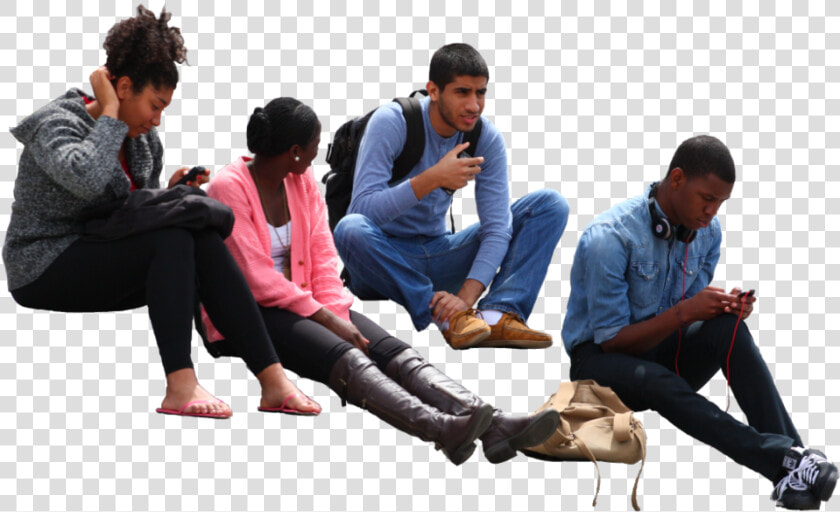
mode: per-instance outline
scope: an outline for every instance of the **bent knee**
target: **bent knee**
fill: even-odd
[[[345,247],[352,246],[365,238],[370,231],[371,228],[375,226],[369,218],[361,214],[348,214],[341,219],[334,228],[333,236],[337,247]]]
[[[193,232],[185,228],[175,227],[166,227],[149,232],[148,236],[150,237],[151,241],[156,247],[160,247],[166,249],[181,249],[188,246],[192,246],[194,242]]]
[[[550,215],[558,221],[564,224],[567,219],[570,212],[570,207],[566,198],[556,190],[546,188],[530,193],[522,199],[528,199],[532,206],[532,209],[544,215]]]
[[[751,349],[755,347],[755,343],[749,328],[742,319],[739,323],[738,315],[732,314],[722,314],[712,319],[704,321],[700,328],[706,332],[702,332],[703,336],[710,340],[722,350],[728,350],[732,342],[733,334],[735,334],[734,342],[736,347],[747,348]]]

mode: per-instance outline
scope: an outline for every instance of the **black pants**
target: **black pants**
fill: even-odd
[[[259,307],[277,354],[284,368],[294,371],[302,377],[317,381],[328,385],[329,377],[334,364],[346,351],[355,347],[317,322],[282,309]],[[350,311],[350,320],[370,343],[368,347],[371,358],[383,373],[388,362],[396,355],[410,346],[406,343],[390,335],[378,325],[360,313]],[[211,343],[220,355],[239,356],[238,349],[230,340],[226,339]]]
[[[249,369],[256,374],[269,365],[279,361],[265,329],[256,304],[244,277],[218,234],[210,230],[194,232],[178,228],[168,228],[111,241],[76,241],[56,259],[36,281],[11,292],[18,304],[31,308],[73,312],[111,311],[130,309],[148,305],[150,318],[166,374],[193,366],[190,358],[192,321],[197,299],[201,300],[214,324],[227,338],[235,341]]]
[[[727,355],[737,317],[726,313],[709,321],[692,324],[683,335],[679,360],[680,377],[675,373],[674,364],[678,341],[676,333],[649,352],[637,357],[618,353],[604,353],[600,347],[590,342],[577,347],[572,351],[571,379],[593,379],[602,385],[611,387],[627,406],[634,410],[652,409],[689,435],[717,449],[737,462],[754,470],[772,480],[779,478],[783,456],[792,445],[802,446],[802,442],[783,404],[771,375],[746,325],[740,323],[730,361],[731,389],[750,425],[741,423],[696,392],[719,370],[725,372]]]

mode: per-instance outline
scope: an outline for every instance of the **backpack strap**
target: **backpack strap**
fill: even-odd
[[[402,151],[395,161],[389,184],[395,183],[405,177],[421,158],[425,147],[425,130],[420,102],[415,96],[417,93],[427,95],[426,90],[416,90],[408,98],[397,98],[393,100],[401,105],[407,128],[406,142]]]
[[[637,490],[640,478],[644,467],[646,455],[646,444],[642,440],[638,438],[638,434],[636,434],[637,439],[640,443],[641,446],[642,458],[640,467],[636,477],[632,492],[632,498],[631,502],[633,507],[636,512],[640,511],[637,499]]]
[[[632,412],[628,412],[626,413],[620,413],[615,415],[613,419],[613,428],[614,438],[619,442],[624,442],[630,440],[632,433]]]
[[[593,498],[592,506],[595,507],[597,503],[597,499],[600,491],[601,478],[600,471],[596,458],[584,441],[577,436],[572,435],[572,441],[578,448],[582,454],[586,457],[594,464],[597,476],[597,483],[594,497]]]
[[[475,156],[475,152],[477,147],[478,141],[481,135],[483,124],[480,115],[475,126],[470,132],[465,132],[463,137],[462,142],[470,142],[470,146],[464,151],[471,156]]]

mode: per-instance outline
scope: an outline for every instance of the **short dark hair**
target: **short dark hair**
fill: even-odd
[[[312,141],[320,130],[320,123],[316,114],[312,109],[295,98],[287,97],[281,97],[271,101],[263,108],[257,106],[250,118],[247,127],[247,147],[252,153],[266,157],[272,157],[286,152],[295,144],[305,147]]]
[[[481,76],[489,79],[489,72],[486,62],[476,49],[465,43],[453,43],[442,47],[435,52],[431,60],[429,71],[429,81],[435,83],[440,90],[444,90],[446,85],[454,81],[457,76]]]
[[[107,56],[105,65],[110,73],[118,79],[123,76],[127,76],[131,79],[134,91],[140,93],[149,82],[157,88],[164,86],[176,88],[179,77],[175,63],[185,63],[187,51],[179,28],[167,26],[171,15],[163,8],[159,18],[154,13],[140,4],[137,9],[137,16],[120,21],[109,30],[103,46]]]
[[[669,166],[666,178],[675,167],[682,169],[687,178],[703,177],[712,173],[726,183],[734,183],[736,178],[734,161],[728,148],[723,142],[713,136],[705,135],[700,135],[685,140],[677,149]]]

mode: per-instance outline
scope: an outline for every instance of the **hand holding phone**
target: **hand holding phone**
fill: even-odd
[[[457,157],[460,159],[461,158],[473,158],[465,151],[463,151],[459,153]],[[455,193],[455,190],[447,188],[442,188],[447,194],[451,196]]]
[[[749,291],[744,290],[739,293],[738,296],[739,299],[748,298],[754,296],[755,290],[753,289],[747,290]]]
[[[189,182],[196,182],[199,175],[203,175],[207,170],[202,166],[194,166],[175,184],[178,185],[185,185]]]

